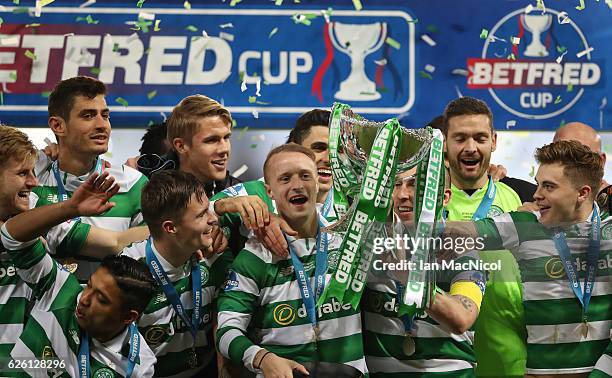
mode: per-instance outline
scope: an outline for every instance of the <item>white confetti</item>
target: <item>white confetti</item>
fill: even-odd
[[[430,46],[432,47],[436,46],[436,42],[429,36],[427,34],[423,34],[422,36],[421,34],[421,39],[425,42]]]
[[[219,33],[219,38],[224,39],[231,42],[234,41],[234,35],[228,33],[222,32]]]
[[[380,60],[375,60],[374,63],[380,66],[383,66],[387,64],[387,59],[384,58]]]
[[[85,2],[80,5],[79,4],[79,8],[84,8],[92,5],[96,3],[96,0],[89,0]]]
[[[607,105],[607,97],[603,97],[605,98],[602,98],[601,104],[599,108],[600,122],[600,129],[603,129],[603,125],[604,125],[603,121],[604,109]]]
[[[163,122],[166,122],[167,118],[166,114],[164,112],[160,112],[160,114],[163,118]]]
[[[232,23],[225,23],[227,24],[222,24],[218,26],[223,29],[228,28],[232,28],[234,27]]]
[[[577,59],[578,58],[582,58],[581,57],[588,54],[588,58],[590,58],[590,52],[591,52],[595,49],[592,47],[590,47],[576,54]]]
[[[144,12],[140,12],[138,15],[139,20],[140,19],[147,20],[154,20],[155,18],[155,14],[151,13]]]
[[[516,126],[516,120],[508,120],[506,123],[506,128],[509,129],[512,127]]]
[[[19,44],[20,37],[18,36],[11,36],[13,37],[9,37],[0,39],[0,46],[6,46],[17,47]]]
[[[430,73],[434,73],[435,69],[435,66],[428,64],[424,67],[424,70]]]
[[[557,64],[561,64],[562,61],[564,56],[567,54],[567,51],[566,51],[562,53],[562,55],[556,58],[556,62]]]
[[[520,43],[521,38],[517,37],[512,37],[512,44],[517,45],[521,44]]]
[[[528,4],[525,9],[525,14],[529,14],[533,9],[533,8],[532,4]]]
[[[567,12],[563,11],[557,15],[557,19],[559,24],[566,24],[570,23],[570,20],[568,15]]]
[[[458,98],[464,97],[460,90],[459,89],[457,85],[455,85],[455,88],[457,95]]]
[[[241,92],[245,92],[247,89],[247,84],[245,78],[243,78],[243,80],[241,84]]]
[[[230,174],[233,176],[237,178],[243,174],[248,170],[248,166],[245,164],[244,164],[232,173]]]
[[[261,77],[259,77],[256,83],[256,96],[259,97],[261,96],[260,89],[261,91]]]
[[[458,68],[457,69],[453,69],[451,72],[452,74],[457,75],[468,77],[469,73],[467,70]]]
[[[257,110],[252,110],[252,112],[251,112],[254,118],[257,119],[259,118],[259,114]]]
[[[325,20],[325,23],[328,24],[330,23],[330,16],[328,11],[322,10],[321,11],[321,12]]]
[[[497,41],[508,42],[505,39],[497,37],[493,35],[489,35],[489,42],[493,42]]]
[[[208,36],[207,32],[204,30],[202,30],[202,36],[205,38],[209,37]]]
[[[127,42],[128,44],[134,41],[139,38],[138,34],[135,32],[129,36],[126,40],[126,44]]]
[[[36,1],[35,10],[35,17],[40,17],[42,12],[42,8],[41,1],[39,0]]]

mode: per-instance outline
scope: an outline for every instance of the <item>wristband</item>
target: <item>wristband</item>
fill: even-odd
[[[257,365],[256,369],[260,369],[261,367],[261,365],[264,359],[268,354],[273,353],[270,351],[266,351],[266,352],[262,357],[259,362],[260,362],[258,366]]]

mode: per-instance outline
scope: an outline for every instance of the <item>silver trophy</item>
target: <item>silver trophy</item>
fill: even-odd
[[[524,55],[530,57],[544,57],[549,55],[548,51],[541,41],[541,34],[550,28],[552,21],[552,15],[548,14],[544,15],[539,15],[521,14],[521,20],[526,28],[532,35],[532,40],[525,50]]]

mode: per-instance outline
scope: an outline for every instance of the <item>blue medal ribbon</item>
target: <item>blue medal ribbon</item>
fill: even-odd
[[[597,258],[599,254],[601,237],[600,232],[600,224],[601,220],[597,206],[594,206],[593,213],[591,217],[591,232],[588,250],[587,251],[587,273],[584,280],[584,291],[582,290],[576,270],[573,263],[570,259],[571,253],[566,241],[564,232],[560,231],[555,233],[553,239],[559,256],[565,269],[571,288],[581,304],[583,321],[587,321],[587,316],[588,308],[595,283],[597,264]]]
[[[57,160],[52,163],[51,168],[53,172],[57,184],[58,194],[58,202],[62,202],[68,199],[67,191],[66,190],[60,174],[59,165]],[[98,157],[96,160],[95,168],[95,172],[101,175],[102,169],[102,160]],[[73,221],[78,221],[81,217],[76,217]]]
[[[198,263],[194,260],[192,263],[191,277],[192,283],[193,309],[191,318],[190,320],[177,292],[160,263],[158,259],[153,252],[151,245],[151,238],[148,238],[146,246],[146,262],[152,274],[156,281],[161,287],[164,293],[178,315],[190,328],[190,332],[195,342],[199,325],[201,320],[201,315],[200,311],[202,302],[202,292],[201,271]]]
[[[327,269],[328,242],[327,237],[322,237],[321,226],[321,222],[319,222],[317,233],[316,244],[315,269],[315,291],[313,292],[310,282],[305,272],[304,267],[291,243],[288,243],[291,258],[295,271],[295,275],[300,289],[300,293],[305,306],[308,317],[313,327],[315,327],[317,323],[315,307],[316,300],[323,292],[325,284],[325,277]]]
[[[405,332],[410,332],[412,328],[413,322],[416,315],[417,314],[410,316],[406,314],[406,315],[401,316],[399,317],[403,323],[404,324]],[[396,298],[397,303],[400,304],[402,303],[403,293],[404,289],[402,284],[398,281],[395,281],[397,289]]]
[[[488,187],[487,191],[477,209],[472,216],[471,220],[475,221],[487,217],[487,214],[492,205],[495,198],[496,192],[496,187],[491,176],[489,176]]]
[[[333,186],[328,193],[328,194],[324,203],[321,210],[321,215],[326,219],[333,205],[333,193],[334,191]]]
[[[79,373],[80,378],[90,378],[90,340],[87,332],[83,330],[82,333],[82,338],[78,353]],[[130,337],[129,341],[130,347],[130,351],[128,357],[128,363],[125,378],[130,378],[133,372],[140,349],[140,336],[136,325],[132,322],[129,327],[130,333]]]

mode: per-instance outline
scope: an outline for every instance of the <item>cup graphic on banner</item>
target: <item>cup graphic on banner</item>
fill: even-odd
[[[337,22],[330,22],[328,25],[330,38],[335,48],[349,56],[351,60],[351,71],[347,79],[341,82],[339,91],[335,93],[335,98],[340,100],[349,101],[373,101],[381,98],[381,94],[376,89],[376,84],[368,78],[365,72],[365,58],[370,54],[380,49],[386,39],[387,31],[387,24],[383,22],[379,22],[370,24],[348,24]]]
[[[521,20],[527,31],[529,31],[532,35],[532,40],[525,50],[524,55],[530,57],[544,57],[549,55],[548,51],[541,41],[541,34],[550,28],[552,21],[552,17],[550,14],[542,15],[537,15],[521,14]]]

